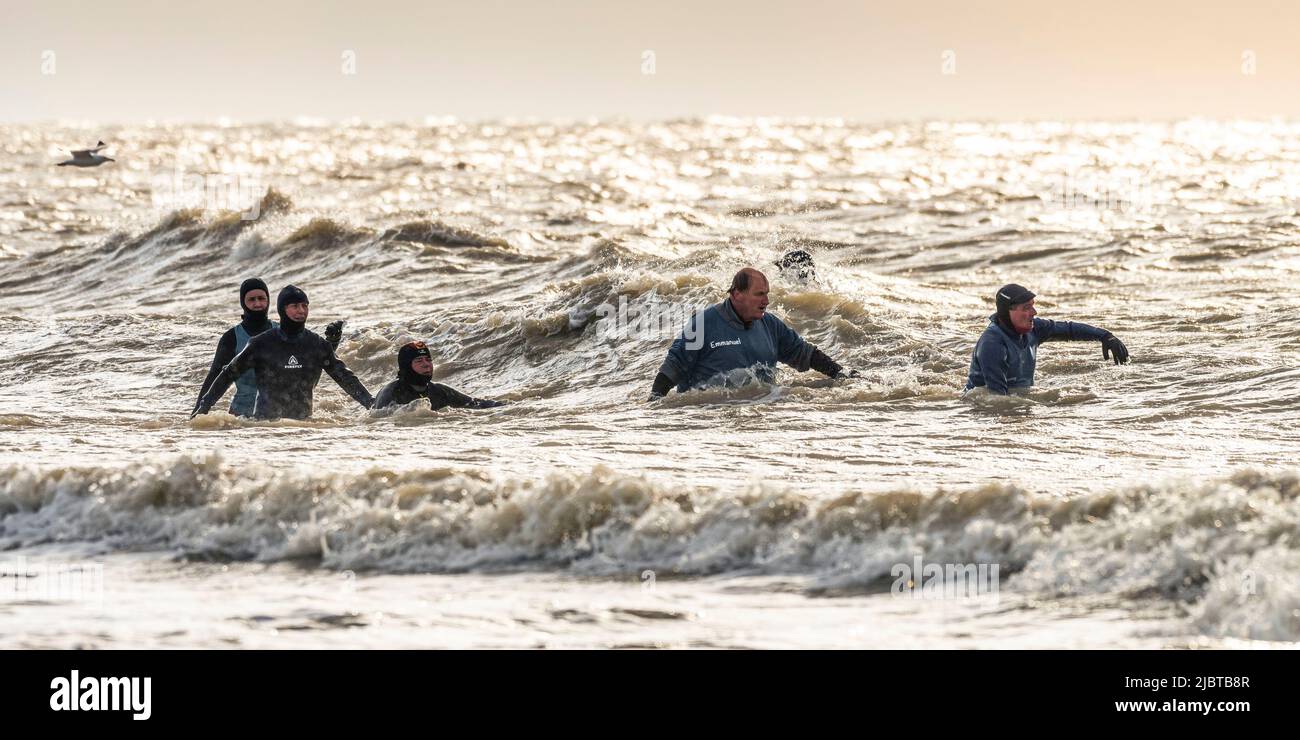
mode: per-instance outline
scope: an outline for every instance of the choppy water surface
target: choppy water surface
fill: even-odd
[[[0,622],[31,644],[272,644],[288,629],[298,644],[823,646],[836,644],[913,645],[1212,645],[1300,640],[1300,518],[1295,469],[1300,408],[1299,126],[1279,123],[870,125],[714,119],[662,123],[192,126],[109,129],[5,127],[0,183],[0,543],[14,558],[107,557],[107,620],[88,622],[65,602],[0,602]],[[414,337],[430,343],[438,381],[513,403],[490,411],[363,411],[324,377],[310,422],[250,423],[221,414],[187,420],[219,335],[238,319],[237,283],[252,275],[307,289],[313,327],[348,319],[340,355],[373,391],[393,375],[395,346]],[[774,313],[863,379],[844,383],[782,369],[778,385],[644,399],[681,316],[721,298],[732,273],[747,264],[770,270]],[[1086,321],[1115,331],[1134,353],[1131,366],[1106,366],[1096,344],[1045,344],[1036,387],[1027,399],[961,398],[970,351],[992,310],[992,290],[1014,280],[1036,291],[1041,316]],[[998,563],[1002,574],[998,605],[891,599],[891,567],[919,556],[936,563]],[[62,148],[107,140],[117,162],[91,171],[52,167]],[[208,595],[227,588],[245,597],[206,629],[179,632]],[[816,280],[784,279],[771,263],[795,246],[817,257]],[[256,220],[217,209],[241,205],[214,186],[236,182],[255,192]],[[361,606],[335,603],[340,572],[368,595]],[[138,623],[137,599],[167,603],[147,630]],[[303,615],[334,614],[323,629],[282,627]],[[207,201],[181,202],[185,187],[206,174]],[[279,604],[277,588],[303,603]]]

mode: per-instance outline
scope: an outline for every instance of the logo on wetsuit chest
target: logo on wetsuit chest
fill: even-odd
[[[742,344],[741,339],[737,338],[732,340],[728,340],[714,341],[710,342],[710,349],[712,349],[721,346],[738,346]]]
[[[301,368],[301,365],[294,355],[291,355],[287,362],[284,366],[285,369],[297,369]]]

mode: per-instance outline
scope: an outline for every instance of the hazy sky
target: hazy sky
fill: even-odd
[[[207,120],[226,116],[242,121],[311,117],[417,120],[434,114],[466,118],[623,116],[640,120],[705,114],[838,116],[868,120],[931,118],[1128,118],[1300,116],[1300,2],[1199,3],[1193,0],[941,2],[741,1],[586,0],[291,2],[20,2],[0,0],[0,120]],[[355,54],[355,74],[343,73],[348,50]],[[645,51],[653,51],[654,74],[645,74]]]

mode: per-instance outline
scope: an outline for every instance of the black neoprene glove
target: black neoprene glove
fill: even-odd
[[[341,340],[342,330],[346,320],[339,320],[328,324],[325,328],[325,338],[336,350]]]
[[[842,379],[859,377],[858,372],[855,370],[846,372],[839,364],[832,360],[819,349],[814,349],[810,362],[810,367],[815,370],[834,379]]]
[[[664,397],[674,385],[673,381],[663,372],[659,372],[654,380],[652,390],[648,400],[653,401]]]
[[[1103,356],[1104,360],[1113,358],[1115,365],[1126,364],[1129,360],[1129,352],[1124,344],[1116,337],[1112,334],[1108,334],[1102,341]]]

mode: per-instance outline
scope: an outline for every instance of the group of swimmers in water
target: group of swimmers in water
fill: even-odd
[[[470,397],[443,384],[431,382],[432,369],[431,354],[423,341],[406,342],[397,352],[398,376],[374,397],[335,353],[341,338],[343,321],[327,325],[324,339],[304,326],[309,314],[309,300],[304,290],[289,284],[277,296],[278,323],[268,320],[269,291],[264,281],[252,277],[240,285],[241,322],[223,334],[191,417],[207,413],[234,383],[237,389],[229,409],[232,415],[265,419],[306,419],[312,414],[314,389],[323,371],[336,381],[345,392],[367,409],[406,404],[425,397],[435,410],[445,407],[486,408],[498,406],[503,402]]]
[[[207,413],[234,383],[236,391],[229,408],[230,414],[261,419],[307,419],[312,413],[313,392],[323,370],[365,409],[409,404],[423,397],[434,410],[449,407],[482,409],[503,405],[502,401],[475,398],[432,380],[432,359],[426,344],[416,341],[406,343],[397,350],[397,376],[374,397],[335,354],[342,335],[342,321],[327,325],[324,338],[305,328],[310,306],[305,291],[293,285],[285,286],[277,296],[278,323],[268,320],[269,290],[262,280],[253,277],[240,284],[241,321],[223,335],[191,416]],[[773,382],[778,361],[800,371],[815,370],[834,379],[857,378],[858,372],[845,369],[767,310],[769,286],[766,275],[749,266],[735,273],[725,299],[696,313],[674,340],[653,382],[650,400],[662,398],[674,387],[680,392],[728,381],[736,371],[764,382]],[[1017,284],[1000,287],[995,296],[996,311],[973,349],[966,390],[983,387],[991,393],[1004,395],[1033,386],[1038,344],[1050,341],[1098,341],[1104,357],[1120,364],[1129,362],[1128,348],[1109,331],[1083,323],[1036,318],[1035,293]],[[782,273],[801,281],[814,278],[812,255],[796,249],[776,263]]]

